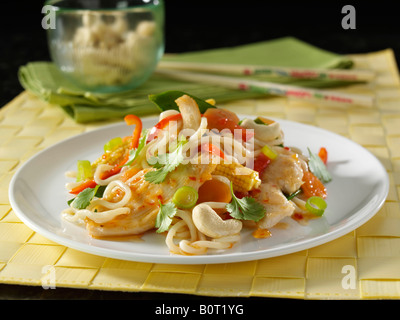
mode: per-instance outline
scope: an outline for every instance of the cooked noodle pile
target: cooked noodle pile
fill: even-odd
[[[175,100],[179,110],[168,110],[161,113],[158,123],[150,130],[142,129],[140,120],[132,115],[125,119],[128,124],[135,124],[135,131],[132,137],[121,138],[96,161],[77,168],[79,172],[69,172],[67,177],[74,178],[80,176],[78,180],[67,184],[67,190],[76,196],[62,214],[64,220],[84,225],[91,236],[99,238],[114,236],[139,235],[151,230],[165,235],[165,242],[171,253],[189,255],[202,255],[211,250],[227,250],[239,242],[242,228],[254,228],[254,239],[270,236],[269,230],[287,216],[301,221],[321,215],[311,211],[307,203],[310,198],[326,198],[326,190],[320,180],[310,171],[309,160],[299,149],[284,146],[284,134],[278,122],[263,118],[239,120],[234,113],[219,108],[211,108],[201,114],[197,102],[186,94]]]

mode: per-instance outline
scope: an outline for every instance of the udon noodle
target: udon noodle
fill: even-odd
[[[202,115],[195,100],[186,94],[175,100],[179,110],[168,110],[161,113],[157,124],[149,130],[142,129],[140,119],[134,116],[126,118],[128,124],[135,124],[136,136],[121,138],[117,144],[108,150],[98,159],[90,163],[90,170],[86,167],[86,175],[75,181],[67,183],[66,187],[75,197],[69,203],[69,207],[62,212],[62,217],[67,221],[83,225],[91,236],[101,238],[142,234],[154,230],[165,235],[165,242],[171,254],[202,255],[211,250],[228,250],[240,241],[242,228],[253,228],[254,241],[264,237],[263,231],[273,229],[281,220],[291,217],[298,221],[319,217],[321,212],[310,210],[309,199],[317,197],[323,201],[326,196],[326,189],[315,173],[311,172],[308,158],[298,148],[285,146],[283,132],[278,122],[263,118],[239,120],[234,113],[223,109],[209,108]],[[66,177],[73,178],[79,176],[78,172],[68,172]]]

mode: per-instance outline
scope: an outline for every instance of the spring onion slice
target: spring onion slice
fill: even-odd
[[[173,203],[179,208],[184,209],[189,209],[195,206],[196,203],[198,199],[198,192],[193,188],[189,186],[183,186],[176,191],[172,199]]]
[[[90,161],[86,160],[78,160],[77,163],[77,176],[76,181],[78,182],[86,180],[92,177],[92,169]]]
[[[306,202],[305,206],[308,211],[313,214],[318,216],[322,216],[324,212],[327,207],[327,204],[323,198],[316,196],[311,196]]]
[[[269,158],[269,159],[274,160],[278,155],[272,148],[267,145],[264,145],[262,149],[261,150],[262,153]]]

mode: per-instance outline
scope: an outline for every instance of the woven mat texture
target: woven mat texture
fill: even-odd
[[[383,208],[368,222],[354,231],[333,241],[311,249],[280,257],[240,263],[209,265],[176,265],[130,262],[86,254],[57,244],[36,233],[23,224],[14,213],[9,203],[8,190],[10,180],[21,164],[39,151],[63,139],[101,127],[104,123],[81,125],[68,118],[59,107],[42,102],[28,92],[23,92],[0,111],[0,283],[42,286],[47,283],[51,272],[55,271],[54,278],[56,287],[63,287],[108,290],[182,293],[203,296],[236,296],[275,297],[303,299],[400,299],[400,86],[398,69],[391,49],[377,52],[351,56],[355,61],[356,67],[372,69],[378,72],[378,78],[372,83],[334,89],[351,93],[364,93],[377,95],[377,106],[369,108],[356,106],[332,106],[288,99],[279,97],[243,100],[227,103],[225,107],[239,113],[263,115],[300,122],[324,128],[349,138],[371,151],[383,164],[390,176],[390,191]],[[345,277],[352,273],[356,278],[355,284]]]

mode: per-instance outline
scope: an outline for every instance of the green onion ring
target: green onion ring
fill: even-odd
[[[196,203],[198,199],[198,192],[193,188],[189,186],[183,186],[176,191],[172,199],[173,203],[179,208],[184,209],[189,209],[195,206]]]
[[[313,214],[317,216],[322,216],[324,212],[327,207],[327,204],[323,198],[316,196],[311,196],[306,202],[305,206],[308,211]]]

